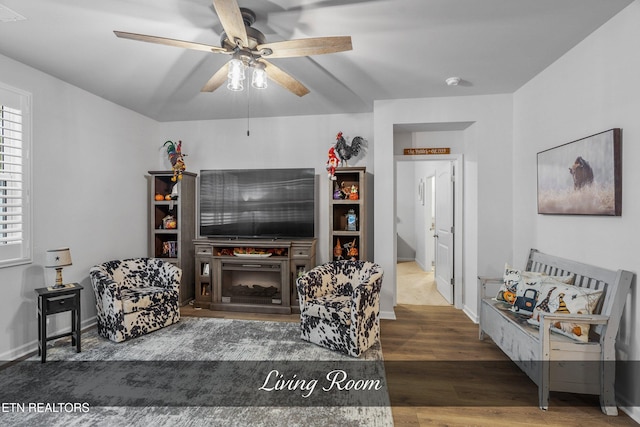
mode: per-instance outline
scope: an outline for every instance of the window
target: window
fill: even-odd
[[[4,267],[31,262],[31,214],[30,191],[31,175],[30,160],[30,95],[0,84],[0,267]]]

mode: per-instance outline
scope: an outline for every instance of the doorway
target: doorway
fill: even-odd
[[[431,305],[450,305],[455,303],[455,256],[454,246],[457,239],[454,235],[455,199],[453,178],[457,165],[462,162],[456,155],[446,159],[426,159],[415,156],[396,157],[396,220],[397,242],[396,265],[396,304]]]

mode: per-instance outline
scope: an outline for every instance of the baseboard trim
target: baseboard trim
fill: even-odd
[[[433,269],[428,267],[421,262],[416,259],[417,260],[414,260],[416,264],[417,265],[425,272],[433,272]]]
[[[19,360],[27,358],[32,356],[38,352],[38,339],[36,339],[20,346],[16,348],[0,354],[0,368],[6,364],[9,364]],[[94,327],[97,323],[97,316],[81,321],[81,331],[84,332],[89,329]],[[60,330],[56,331],[49,331],[49,336],[57,335],[64,332],[64,330]]]
[[[394,311],[392,310],[390,311],[381,311],[380,313],[380,317],[381,319],[396,320],[396,316]]]
[[[462,310],[467,316],[471,320],[476,324],[480,323],[479,322],[479,319],[477,315],[472,310],[471,311],[467,305],[462,306]]]
[[[629,416],[632,420],[639,424],[640,424],[640,407],[637,406],[627,405],[626,399],[618,395],[617,398],[618,402],[622,403],[619,407],[618,405],[619,410],[623,412]]]
[[[37,340],[25,344],[0,354],[0,368],[5,365],[9,364],[17,360],[30,356],[34,351],[34,347],[37,353],[38,344]]]

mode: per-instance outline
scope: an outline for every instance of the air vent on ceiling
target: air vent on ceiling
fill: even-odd
[[[1,4],[0,5],[0,22],[12,22],[17,21],[26,20],[26,18],[18,13]]]

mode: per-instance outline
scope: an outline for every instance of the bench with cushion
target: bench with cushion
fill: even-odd
[[[503,278],[498,279],[479,277],[479,336],[481,340],[486,335],[538,385],[539,408],[548,409],[549,391],[556,391],[599,395],[602,411],[608,415],[617,415],[615,396],[615,342],[622,312],[635,274],[624,270],[614,271],[549,255],[532,249],[525,270],[521,271],[506,266]]]

